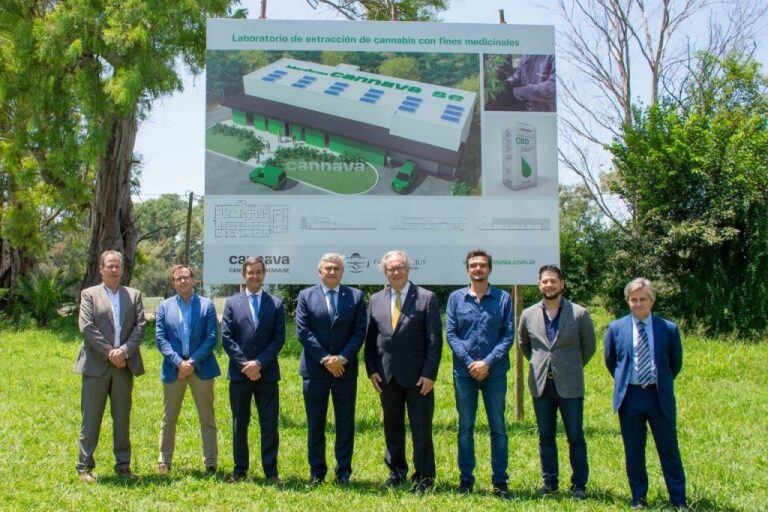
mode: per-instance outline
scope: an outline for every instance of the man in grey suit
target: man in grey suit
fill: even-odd
[[[432,422],[435,402],[433,388],[439,367],[442,345],[442,328],[435,294],[410,282],[408,278],[410,265],[407,255],[402,251],[390,251],[383,256],[380,267],[386,274],[389,286],[371,297],[364,353],[367,372],[374,388],[380,396],[383,412],[385,441],[386,445],[385,460],[391,473],[383,486],[392,488],[405,482],[408,469],[405,454],[405,413],[407,408],[413,442],[413,460],[415,471],[412,477],[412,492],[424,492],[433,485],[435,474],[435,458],[432,434]]]
[[[530,360],[529,383],[539,435],[539,448],[542,470],[543,484],[539,489],[539,494],[552,494],[558,490],[558,458],[555,437],[558,408],[562,418],[569,446],[569,453],[572,472],[571,491],[573,499],[585,500],[588,475],[587,449],[583,429],[584,367],[595,353],[596,345],[593,323],[586,309],[562,297],[565,283],[561,269],[554,265],[545,265],[540,268],[538,285],[544,300],[522,311],[519,326],[519,340],[523,354]]]
[[[113,424],[113,449],[115,457],[115,471],[121,477],[128,479],[136,478],[130,470],[131,447],[129,433],[129,424],[133,378],[145,373],[139,347],[143,339],[145,319],[141,295],[138,290],[120,285],[123,269],[123,255],[116,251],[106,251],[101,254],[99,269],[103,282],[82,291],[78,325],[85,338],[75,364],[75,372],[82,374],[81,408],[82,414],[77,470],[83,482],[93,482],[97,479],[92,471],[95,466],[94,453],[98,443],[102,419],[108,396],[110,401]]]

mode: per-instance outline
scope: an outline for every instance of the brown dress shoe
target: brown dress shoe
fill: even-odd
[[[137,476],[129,469],[131,468],[120,468],[116,470],[117,475],[121,478],[125,480],[136,480]]]
[[[88,470],[89,471],[82,471],[77,474],[79,474],[79,478],[82,482],[87,483],[94,483],[97,481],[97,477],[92,471]]]

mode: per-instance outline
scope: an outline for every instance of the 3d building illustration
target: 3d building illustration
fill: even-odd
[[[473,92],[364,72],[352,65],[342,64],[334,66],[283,58],[243,77],[244,93],[221,101],[222,105],[231,108],[234,122],[278,135],[290,137],[316,147],[326,147],[334,152],[360,155],[373,164],[383,166],[390,160],[396,162],[415,161],[422,170],[450,178],[461,161],[471,126],[476,96]]]

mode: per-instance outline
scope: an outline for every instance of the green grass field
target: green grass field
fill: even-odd
[[[308,184],[333,192],[340,194],[359,194],[365,192],[376,184],[379,175],[371,165],[365,164],[363,172],[337,171],[300,170],[290,165],[285,165],[281,167],[289,177]]]
[[[198,425],[191,398],[188,394],[180,420],[173,471],[167,478],[155,475],[162,398],[159,377],[160,356],[154,344],[151,324],[142,350],[148,374],[135,380],[132,422],[133,468],[140,478],[136,482],[124,483],[112,476],[111,419],[105,418],[97,459],[98,484],[81,484],[76,475],[80,377],[71,371],[81,341],[72,319],[61,319],[50,330],[0,330],[0,445],[2,449],[0,480],[1,510],[332,510],[336,511],[519,510],[609,511],[627,509],[628,492],[617,420],[610,407],[612,382],[598,355],[588,364],[585,420],[591,470],[587,502],[573,502],[564,494],[542,500],[533,493],[539,480],[536,430],[526,389],[526,418],[520,423],[513,421],[513,377],[511,373],[508,413],[510,486],[519,498],[505,503],[490,495],[489,439],[482,411],[476,433],[477,475],[476,494],[465,497],[453,493],[459,475],[456,466],[456,415],[451,382],[450,353],[446,344],[436,391],[437,405],[434,426],[438,473],[436,490],[424,496],[413,496],[405,490],[382,492],[377,488],[388,474],[382,460],[384,446],[379,403],[366,378],[359,381],[356,445],[352,488],[343,490],[329,483],[315,489],[307,489],[306,429],[298,366],[299,346],[290,324],[288,341],[282,353],[280,474],[287,483],[285,491],[263,485],[259,461],[257,421],[251,422],[251,481],[233,485],[223,481],[231,467],[231,424],[226,379],[217,379],[216,410],[219,429],[220,476],[203,476]],[[768,501],[768,376],[768,343],[740,344],[686,337],[684,369],[677,381],[680,439],[689,485],[689,498],[696,510],[764,510]],[[648,455],[651,489],[649,496],[652,508],[664,509],[666,494],[653,443],[649,443]],[[567,446],[562,431],[559,438],[561,481],[568,480]],[[599,318],[598,332],[604,332],[605,318]],[[217,353],[222,367],[226,365],[226,354]],[[328,445],[328,459],[332,468],[332,444]]]
[[[212,127],[206,130],[205,144],[207,149],[229,156],[236,159],[241,160],[240,155],[248,146],[247,141],[239,138],[215,132]]]

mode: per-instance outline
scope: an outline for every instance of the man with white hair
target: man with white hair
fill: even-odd
[[[357,355],[364,341],[366,326],[366,308],[363,293],[358,289],[341,285],[344,268],[344,257],[336,252],[322,255],[318,264],[319,284],[301,291],[298,296],[295,320],[297,335],[303,348],[300,358],[300,373],[303,378],[303,393],[307,418],[308,457],[310,468],[310,485],[317,485],[323,482],[327,472],[325,453],[325,433],[329,394],[333,401],[336,433],[335,448],[336,466],[335,471],[336,483],[345,487],[349,485],[354,444],[355,410],[358,369]]]
[[[674,380],[682,368],[682,347],[679,329],[673,322],[651,314],[656,296],[652,283],[646,278],[638,278],[628,283],[623,292],[632,313],[612,322],[605,335],[604,350],[606,366],[614,378],[613,407],[618,412],[625,453],[626,467],[631,493],[631,509],[644,510],[647,505],[648,479],[645,461],[647,426],[650,425],[671,503],[676,508],[687,509],[685,477],[677,439]]]
[[[374,389],[379,393],[383,411],[385,440],[386,446],[385,461],[391,473],[383,486],[389,488],[405,483],[408,470],[405,454],[405,413],[407,409],[413,442],[413,462],[415,470],[411,478],[413,492],[424,492],[433,486],[435,475],[435,456],[432,435],[432,423],[435,401],[433,389],[439,367],[442,345],[442,328],[436,297],[432,292],[415,285],[408,280],[410,265],[406,254],[400,250],[387,252],[382,258],[380,266],[387,279],[389,286],[371,297],[365,348],[366,369]]]

